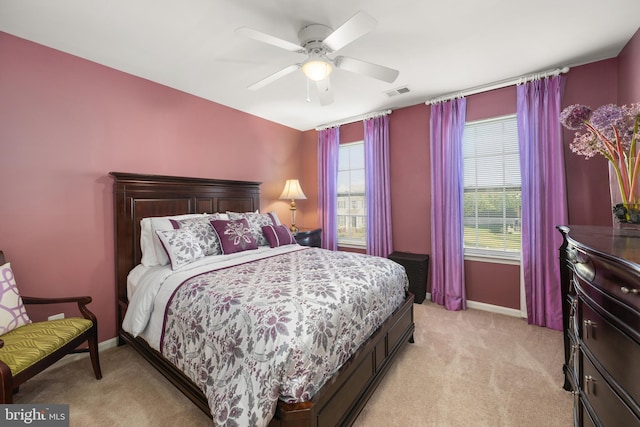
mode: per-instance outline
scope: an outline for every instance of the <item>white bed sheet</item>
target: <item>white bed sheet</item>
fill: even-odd
[[[149,267],[138,265],[128,274],[127,285],[129,304],[122,325],[123,329],[135,337],[142,336],[153,349],[160,351],[160,342],[164,321],[165,308],[175,289],[186,280],[194,276],[202,273],[280,254],[294,251],[307,249],[307,247],[295,244],[272,248],[263,245],[257,249],[226,255],[207,256],[176,270],[171,270],[170,265]]]

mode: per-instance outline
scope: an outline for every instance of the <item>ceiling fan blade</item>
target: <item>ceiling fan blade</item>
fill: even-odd
[[[298,52],[303,53],[305,48],[299,45],[253,29],[246,27],[242,27],[235,30],[235,32],[242,35],[255,40],[278,47],[287,50],[294,52]]]
[[[316,82],[316,86],[321,106],[325,106],[333,103],[333,94],[330,89],[330,78],[328,77],[324,79]]]
[[[334,61],[337,68],[344,70],[369,76],[386,82],[391,84],[397,78],[399,71],[391,68],[349,57],[337,56]]]
[[[252,90],[256,90],[261,88],[288,74],[292,73],[300,68],[300,64],[293,64],[261,80],[249,86],[248,89]]]
[[[342,25],[326,37],[323,41],[324,45],[334,52],[349,44],[360,37],[374,29],[378,22],[368,14],[362,11],[359,11]]]

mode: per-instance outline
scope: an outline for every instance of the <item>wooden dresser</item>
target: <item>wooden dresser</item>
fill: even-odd
[[[574,418],[576,426],[640,426],[640,294],[640,231],[607,227],[581,226],[561,226],[557,229],[562,233],[564,241],[560,251],[560,259],[563,293],[563,315],[565,334],[565,388],[574,394]]]

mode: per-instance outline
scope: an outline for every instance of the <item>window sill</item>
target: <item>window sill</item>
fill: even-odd
[[[340,242],[340,240],[337,244],[338,247],[341,247],[355,249],[366,250],[366,244],[364,245],[351,242]]]
[[[467,261],[483,262],[500,264],[515,265],[521,265],[520,258],[509,258],[492,255],[464,254],[464,260]]]

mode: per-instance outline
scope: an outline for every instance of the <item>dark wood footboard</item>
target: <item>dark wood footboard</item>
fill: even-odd
[[[413,294],[409,294],[404,302],[341,368],[328,383],[324,385],[311,401],[295,404],[279,403],[274,417],[270,423],[269,427],[322,427],[347,426],[353,423],[373,393],[404,345],[413,341],[414,324],[413,313]],[[211,417],[206,397],[195,384],[157,351],[153,349],[142,338],[135,338],[123,331],[121,339],[133,347],[152,365],[203,411]]]
[[[269,426],[274,427],[321,427],[348,426],[353,423],[377,387],[404,345],[413,341],[414,324],[413,313],[414,294],[410,294],[403,304],[342,367],[339,371],[314,397],[312,401],[295,404],[287,404],[279,402],[276,413]]]

